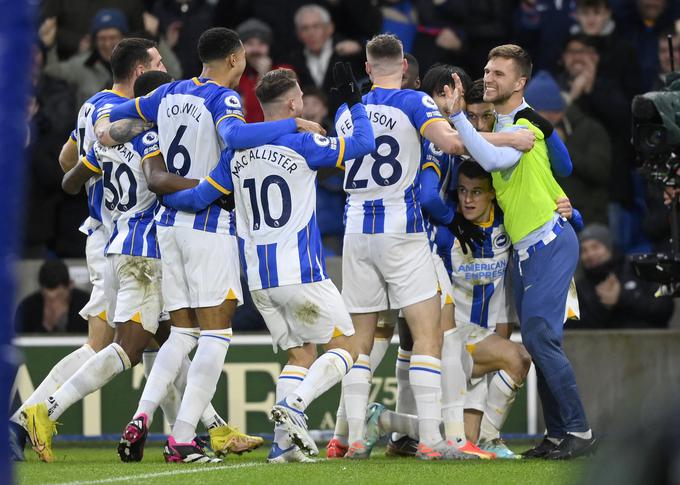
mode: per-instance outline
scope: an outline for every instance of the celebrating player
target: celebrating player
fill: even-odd
[[[353,363],[356,356],[350,336],[355,332],[339,292],[326,275],[320,235],[316,220],[316,170],[326,167],[343,167],[343,159],[364,156],[375,148],[373,133],[349,66],[338,63],[334,67],[335,83],[351,111],[354,130],[351,137],[329,138],[308,134],[285,135],[266,145],[246,150],[226,150],[218,166],[207,179],[194,189],[165,196],[163,204],[183,210],[200,210],[222,195],[234,192],[239,240],[242,248],[243,264],[255,304],[263,316],[272,336],[274,347],[288,350],[288,361],[277,383],[277,404],[272,411],[272,417],[278,425],[268,462],[304,461],[297,448],[313,455],[319,451],[308,433],[304,411],[313,400],[342,379]],[[263,76],[256,89],[266,120],[278,120],[299,116],[302,110],[302,92],[292,71],[280,68]],[[314,344],[323,344],[328,351],[315,361]]]
[[[498,114],[495,131],[510,129],[519,125],[527,127],[536,134],[538,141],[532,150],[524,154],[518,151],[501,154],[478,134],[461,111],[463,95],[459,80],[453,93],[447,92],[455,101],[454,123],[469,152],[492,176],[499,204],[505,214],[506,227],[513,245],[513,292],[521,325],[522,339],[536,366],[548,432],[542,443],[525,455],[555,459],[566,459],[593,453],[597,444],[588,425],[571,365],[562,348],[564,313],[570,285],[578,258],[578,243],[574,231],[556,211],[555,199],[565,195],[551,173],[545,140],[555,136],[550,124],[536,115],[523,100],[523,92],[531,73],[531,62],[527,53],[518,46],[505,45],[491,49],[484,76],[485,90],[484,99],[493,103]]]
[[[35,406],[26,414],[29,421],[45,399],[54,393],[86,363],[91,357],[111,343],[114,329],[107,324],[104,277],[106,262],[104,251],[111,235],[102,224],[102,219],[108,215],[103,208],[103,193],[104,181],[99,175],[87,180],[86,189],[88,199],[89,217],[79,229],[87,235],[86,256],[90,280],[93,286],[91,297],[87,305],[81,310],[80,315],[88,321],[89,335],[85,345],[68,355],[55,365],[43,382],[11,418],[12,423],[19,423],[21,413],[31,406]],[[144,39],[131,38],[122,40],[114,49],[111,59],[111,65],[114,82],[112,89],[99,92],[86,101],[79,111],[76,128],[62,150],[60,161],[63,167],[70,170],[77,162],[79,154],[82,158],[88,153],[95,141],[95,128],[106,122],[112,107],[134,96],[134,83],[141,74],[149,70],[166,71],[154,42]],[[41,432],[28,428],[29,435],[43,461],[51,461],[52,457],[50,445],[42,446],[45,442],[51,443],[51,432],[49,440],[36,437]],[[24,438],[15,443],[16,455],[23,447]],[[22,433],[14,426],[14,433]],[[41,442],[37,445],[34,438]]]

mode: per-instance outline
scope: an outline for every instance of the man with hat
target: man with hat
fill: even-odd
[[[236,30],[244,46],[246,55],[246,67],[239,84],[238,90],[242,97],[246,120],[248,122],[262,122],[264,118],[260,104],[255,94],[255,87],[259,79],[268,72],[274,69],[285,68],[292,69],[292,67],[284,64],[274,64],[270,56],[270,48],[272,41],[272,31],[269,25],[258,19],[252,18],[241,23]]]
[[[73,85],[76,91],[76,103],[78,108],[91,96],[97,92],[110,86],[112,82],[110,60],[114,47],[122,40],[129,30],[127,20],[123,12],[115,8],[106,8],[98,11],[93,18],[91,26],[92,43],[93,47],[86,52],[78,54],[62,62],[58,61],[55,41],[56,29],[53,35],[41,35],[41,41],[49,48],[45,70],[47,74],[63,79]]]
[[[666,296],[654,297],[656,285],[640,280],[635,274],[629,260],[617,254],[613,247],[613,237],[608,227],[600,224],[591,224],[580,233],[580,260],[583,274],[577,279],[577,288],[581,314],[580,321],[569,321],[569,328],[593,329],[600,328],[666,328],[673,311],[673,299]]]

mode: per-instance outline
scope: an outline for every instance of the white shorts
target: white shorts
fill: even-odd
[[[391,308],[400,309],[428,299],[437,294],[437,275],[425,233],[412,234],[346,234],[344,238],[343,251],[343,286],[342,295],[349,313],[366,313],[382,311]]]
[[[496,334],[493,331],[475,324],[460,322],[457,321],[454,331],[455,338],[463,342],[464,347],[466,351],[462,353],[462,364],[467,380],[471,379],[474,364],[472,354],[475,345],[490,336]]]
[[[580,320],[580,309],[577,292],[576,286],[574,278],[572,278],[567,296],[566,306],[565,311],[565,322],[571,319],[576,320]]]
[[[145,331],[156,333],[163,306],[161,294],[161,263],[160,259],[126,255],[112,254],[107,257],[106,275],[108,308],[107,313],[109,324],[113,326],[131,321],[141,324]]]
[[[442,309],[447,304],[454,304],[453,295],[453,288],[448,273],[441,257],[436,254],[432,253],[432,256],[434,263],[437,276]]]
[[[104,226],[100,226],[86,238],[86,260],[92,289],[89,301],[81,310],[79,314],[83,319],[87,320],[93,316],[99,316],[106,320],[106,315],[107,307],[105,285],[106,260],[105,249],[108,239]]]
[[[339,292],[330,279],[317,282],[277,287],[252,291],[251,294],[256,307],[263,317],[271,335],[274,352],[279,348],[284,350],[301,346],[306,343],[327,344],[333,337],[342,335],[349,336],[354,334],[353,324]]]
[[[236,300],[242,305],[243,297],[240,279],[240,272],[237,240],[235,236],[196,230],[190,228],[157,226],[157,235],[162,257],[162,292],[165,311],[172,311],[184,308],[198,308],[218,306],[228,299]]]
[[[478,378],[472,378],[468,381],[465,399],[464,409],[471,409],[483,412],[485,411],[485,407],[488,388],[486,375]]]

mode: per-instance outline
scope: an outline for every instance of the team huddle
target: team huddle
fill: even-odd
[[[335,432],[326,449],[327,458],[366,459],[379,439],[390,434],[387,454],[428,460],[518,458],[500,439],[501,428],[534,359],[548,430],[542,443],[524,455],[562,460],[594,452],[597,443],[588,426],[569,362],[561,348],[563,322],[579,313],[572,280],[578,254],[575,232],[583,223],[552,175],[571,172],[569,154],[550,124],[524,103],[522,92],[531,74],[531,61],[518,45],[499,46],[491,51],[483,79],[473,82],[461,68],[435,64],[420,82],[416,59],[404,55],[401,42],[391,34],[376,35],[366,46],[366,72],[374,87],[363,96],[348,64],[333,65],[334,90],[342,104],[336,115],[336,137],[328,137],[321,126],[302,119],[303,95],[294,72],[280,68],[263,75],[255,87],[266,121],[246,124],[236,87],[245,67],[245,50],[236,33],[224,27],[204,31],[197,45],[204,70],[199,77],[175,82],[167,75],[154,42],[132,38],[121,41],[112,54],[113,88],[93,95],[80,109],[76,128],[60,153],[64,190],[73,194],[86,187],[90,216],[80,229],[88,235],[86,253],[93,292],[81,315],[89,321],[88,343],[60,361],[11,419],[14,445],[21,452],[27,437],[42,461],[53,461],[52,442],[57,420],[67,408],[141,361],[147,380],[138,405],[117,446],[121,461],[142,461],[148,430],[159,406],[172,429],[162,453],[168,463],[216,463],[227,453],[242,453],[262,446],[262,438],[245,435],[222,419],[211,403],[232,338],[231,320],[243,297],[239,274],[245,274],[253,301],[271,333],[274,350],[286,350],[288,358],[276,384],[276,403],[269,413],[275,432],[268,463],[307,462],[320,452],[308,428],[305,411],[317,397],[342,382]],[[316,178],[342,169],[346,194],[341,293],[328,277],[316,212]],[[372,372],[382,360],[398,320],[400,344],[395,370],[399,389],[395,411],[369,401]],[[508,340],[514,323],[520,323],[524,345]],[[199,419],[209,431],[210,444],[196,436]],[[326,351],[316,358],[319,343]]]

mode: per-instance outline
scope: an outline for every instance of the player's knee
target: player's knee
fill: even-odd
[[[524,381],[528,373],[531,363],[531,357],[522,344],[514,344],[510,360],[509,359],[508,371],[515,381],[518,382]]]

